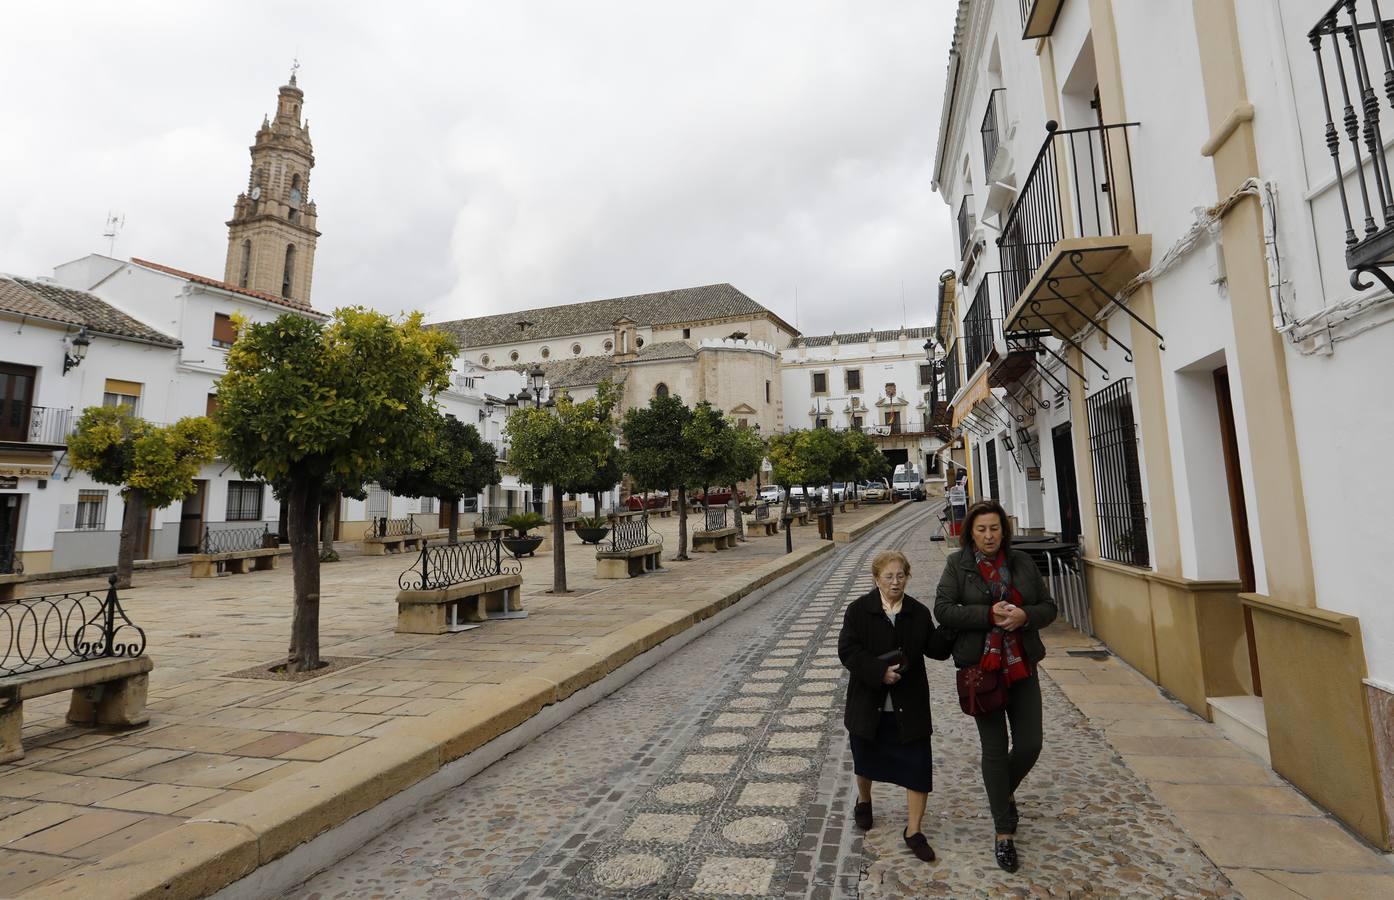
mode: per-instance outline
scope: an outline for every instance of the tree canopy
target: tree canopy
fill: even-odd
[[[491,485],[498,484],[501,479],[497,468],[495,448],[482,438],[474,425],[462,422],[453,416],[436,413],[430,422],[422,455],[407,463],[390,464],[376,477],[379,485],[399,496],[436,498],[455,507],[450,516],[450,539],[453,543],[458,538],[457,507],[461,497],[475,496]]]

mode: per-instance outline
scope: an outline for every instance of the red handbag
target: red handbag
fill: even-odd
[[[961,708],[965,714],[976,717],[992,713],[1005,708],[1007,704],[1008,696],[1006,679],[1001,671],[984,671],[980,664],[974,664],[957,670],[956,680]]]

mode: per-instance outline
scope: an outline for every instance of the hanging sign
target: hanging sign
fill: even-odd
[[[16,477],[0,476],[0,490],[5,489],[13,490],[18,488],[18,478]]]
[[[1042,479],[1040,469],[1039,467],[1027,467],[1026,472],[1026,479],[1029,481],[1041,481]]]
[[[51,477],[53,469],[51,465],[47,466],[0,464],[0,477],[47,479]]]

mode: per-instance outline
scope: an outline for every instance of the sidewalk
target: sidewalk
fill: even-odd
[[[551,597],[551,554],[525,560],[523,593],[528,619],[492,622],[464,634],[437,636],[395,634],[395,581],[412,556],[352,557],[323,568],[322,655],[347,661],[332,673],[294,684],[233,674],[282,659],[290,631],[291,569],[214,579],[190,579],[184,569],[140,573],[121,600],[133,620],[144,629],[156,668],[150,677],[150,725],[124,733],[67,726],[65,694],[25,703],[25,760],[0,767],[0,889],[6,895],[128,897],[156,891],[162,896],[201,896],[415,783],[659,643],[831,548],[811,526],[794,529],[794,554],[785,556],[783,535],[750,539],[733,550],[674,563],[677,518],[653,521],[664,537],[666,573],[619,582],[595,580],[593,552],[568,535],[568,596]],[[871,507],[837,516],[838,531],[855,536],[904,505]],[[102,583],[89,579],[43,585],[48,594]]]

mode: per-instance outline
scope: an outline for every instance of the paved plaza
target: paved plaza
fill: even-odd
[[[1054,627],[1045,679],[1046,743],[1041,762],[1020,793],[1022,870],[1013,877],[997,869],[991,855],[991,825],[980,780],[976,729],[956,707],[950,667],[931,664],[937,777],[924,827],[940,858],[933,866],[917,862],[902,845],[904,791],[883,785],[875,788],[876,826],[864,836],[851,824],[852,763],[840,717],[845,677],[834,648],[846,600],[870,588],[869,558],[883,547],[902,547],[915,565],[909,593],[930,598],[944,557],[943,545],[928,541],[928,510],[895,520],[872,537],[817,562],[777,595],[722,625],[616,693],[503,760],[286,896],[315,900],[368,897],[702,897],[867,898],[1016,896],[1129,897],[1394,897],[1389,863],[1354,840],[1261,765],[1116,661],[1070,656],[1067,651],[1098,646],[1064,627]]]

